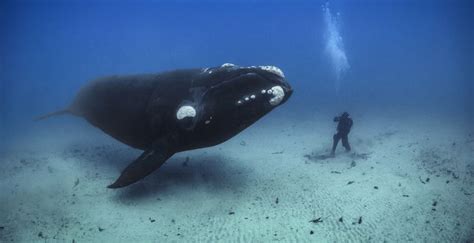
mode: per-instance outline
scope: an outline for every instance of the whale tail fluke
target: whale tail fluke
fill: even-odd
[[[40,116],[35,118],[34,121],[38,121],[49,118],[50,117],[60,115],[69,114],[71,113],[69,109],[63,109],[61,110],[60,110],[46,114]]]

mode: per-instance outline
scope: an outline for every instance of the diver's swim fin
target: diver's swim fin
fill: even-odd
[[[169,151],[166,144],[162,143],[154,144],[154,148],[146,151],[141,154],[137,159],[126,167],[122,172],[119,178],[112,184],[107,187],[110,188],[119,188],[127,186],[136,182],[141,179],[145,177],[157,169],[169,159],[174,153]]]

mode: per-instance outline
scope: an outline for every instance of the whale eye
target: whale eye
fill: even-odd
[[[187,117],[195,117],[196,115],[196,110],[191,106],[187,106],[187,105],[179,108],[176,114],[177,119],[180,120],[181,120]]]
[[[280,104],[283,99],[285,95],[285,93],[282,87],[280,86],[275,86],[271,88],[268,93],[272,95],[272,97],[269,101],[272,106],[276,106],[276,105]]]

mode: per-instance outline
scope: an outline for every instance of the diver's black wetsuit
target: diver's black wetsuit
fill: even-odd
[[[349,114],[345,111],[341,116],[337,117],[334,118],[334,122],[338,122],[337,131],[337,132],[333,137],[333,145],[331,153],[331,155],[335,155],[335,151],[338,143],[342,138],[342,143],[346,150],[346,151],[350,151],[351,149],[350,145],[348,141],[348,135],[350,131],[353,124],[353,122],[351,118],[349,118]]]

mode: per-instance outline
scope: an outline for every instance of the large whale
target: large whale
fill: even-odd
[[[116,139],[130,146],[144,151],[139,157],[124,169],[119,177],[109,188],[117,188],[126,186],[138,181],[157,169],[174,154],[178,152],[217,145],[229,139],[254,123],[276,107],[284,103],[291,95],[293,91],[279,68],[272,66],[258,66],[242,67],[231,64],[223,64],[222,66],[209,68],[176,70],[162,73],[125,76],[114,76],[103,78],[90,82],[80,90],[70,105],[65,109],[39,117],[41,119],[60,114],[72,114],[84,118],[90,123]]]

